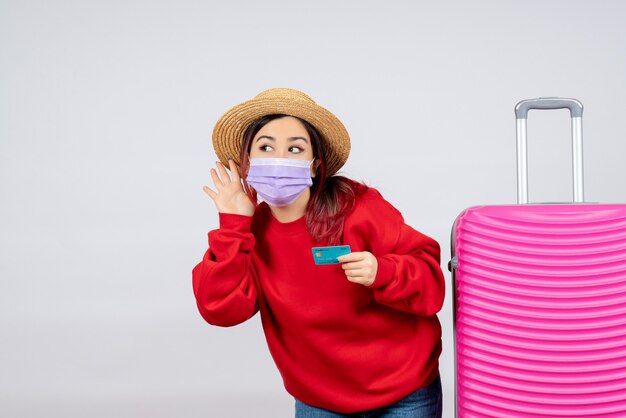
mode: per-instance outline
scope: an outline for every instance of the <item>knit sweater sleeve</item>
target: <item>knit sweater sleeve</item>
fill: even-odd
[[[351,231],[367,238],[362,247],[368,248],[377,259],[378,265],[376,276],[371,286],[376,301],[396,309],[422,316],[433,316],[442,308],[445,292],[445,285],[443,273],[440,267],[440,246],[435,240],[417,231],[406,224],[400,212],[388,202],[374,189],[370,189],[358,204],[354,214],[355,220],[346,225]]]
[[[219,213],[220,228],[210,231],[208,235],[209,247],[200,263],[195,266],[192,272],[193,289],[199,311],[203,318],[210,324],[221,326],[232,326],[243,322],[252,317],[258,310],[256,282],[256,273],[251,261],[255,240],[251,231],[252,217],[232,214],[223,214]]]

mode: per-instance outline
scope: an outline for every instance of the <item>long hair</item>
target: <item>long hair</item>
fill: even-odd
[[[328,176],[325,158],[325,146],[321,135],[310,123],[298,118],[305,128],[310,137],[313,150],[313,156],[319,161],[311,190],[311,196],[307,205],[305,215],[306,225],[314,241],[321,245],[338,245],[342,242],[345,217],[352,212],[358,197],[367,191],[368,186],[343,176]],[[251,124],[245,132],[241,149],[240,166],[245,191],[253,202],[257,202],[257,193],[245,182],[250,162],[249,154],[254,137],[262,127],[271,121],[287,116],[283,114],[275,114],[262,117]]]

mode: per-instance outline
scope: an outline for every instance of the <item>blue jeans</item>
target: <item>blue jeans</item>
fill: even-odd
[[[372,410],[349,414],[341,414],[307,405],[297,400],[295,405],[296,413],[295,418],[441,418],[442,414],[442,391],[440,377],[438,376],[431,384],[410,394],[406,397],[391,405],[384,407]]]

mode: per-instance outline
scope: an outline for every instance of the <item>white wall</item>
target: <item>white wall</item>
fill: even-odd
[[[515,136],[513,107],[518,100],[541,96],[576,97],[586,106],[584,126],[587,201],[626,202],[626,143],[622,123],[626,93],[626,4],[619,1],[360,1],[356,0],[280,1],[1,1],[0,13],[0,409],[6,417],[289,417],[294,407],[267,352],[258,317],[236,328],[222,329],[206,325],[197,313],[191,288],[191,270],[206,249],[206,233],[217,226],[216,209],[201,190],[216,159],[209,139],[214,122],[226,109],[271,86],[302,89],[341,118],[352,135],[353,151],[342,173],[375,186],[404,214],[408,223],[442,243],[444,266],[449,258],[449,232],[454,219],[466,206],[515,202]],[[530,113],[531,201],[570,200],[568,114],[564,111]],[[453,416],[452,300],[450,291],[440,317],[445,330],[441,369],[445,388],[445,417]]]

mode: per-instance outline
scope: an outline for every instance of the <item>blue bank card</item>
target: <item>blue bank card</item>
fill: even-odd
[[[315,264],[318,265],[339,264],[337,257],[348,254],[352,251],[351,250],[349,245],[342,245],[338,246],[314,247],[313,246],[312,251]]]

